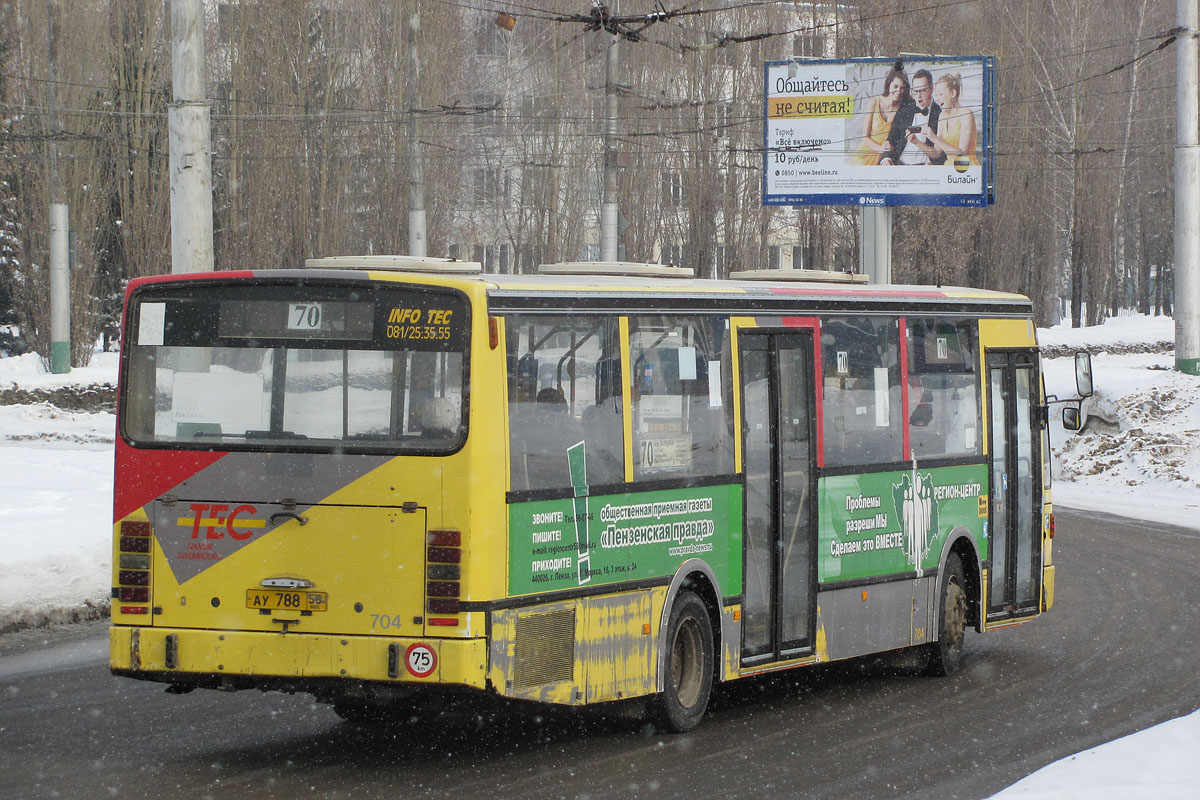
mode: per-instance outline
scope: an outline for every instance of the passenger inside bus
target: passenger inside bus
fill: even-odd
[[[591,486],[620,483],[624,477],[619,362],[612,348],[617,340],[615,321],[585,317],[528,318],[513,315],[506,323],[510,350],[508,355],[510,471],[511,490],[564,489],[573,485],[566,450],[584,442],[585,480]]]

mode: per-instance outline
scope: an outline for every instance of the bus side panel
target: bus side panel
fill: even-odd
[[[588,599],[585,604],[587,619],[585,638],[579,649],[586,680],[586,702],[606,701],[647,694],[653,690],[653,645],[655,641],[651,596],[646,591],[633,594]]]
[[[912,643],[913,605],[914,594],[927,595],[927,589],[924,585],[930,578],[905,580],[879,584],[830,590],[819,594],[823,620],[827,633],[829,658],[835,660],[904,647]]]
[[[823,477],[818,482],[818,580],[822,583],[871,579],[939,568],[941,554],[951,532],[960,526],[970,533],[980,553],[986,558],[985,522],[987,517],[988,471],[985,464],[965,465]]]
[[[582,692],[577,691],[583,672],[575,652],[580,613],[580,602],[571,600],[519,609],[504,609],[493,612],[490,622],[489,681],[501,695],[518,698],[560,704],[579,704],[583,702]]]
[[[492,614],[489,680],[501,694],[513,697],[569,705],[625,699],[653,693],[657,684],[655,644],[658,640],[658,624],[667,590],[658,587],[648,590],[498,611]]]
[[[741,594],[741,544],[727,534],[742,527],[742,484],[729,484],[520,502],[509,504],[509,596],[596,587],[611,583],[618,592],[622,583],[633,580],[668,578],[690,557],[700,557],[710,566],[726,595]]]

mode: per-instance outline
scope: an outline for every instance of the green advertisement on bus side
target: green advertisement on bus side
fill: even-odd
[[[586,495],[586,488],[578,487],[576,497],[511,504],[509,508],[509,595],[518,595],[571,589],[672,575],[681,563],[691,558],[701,558],[711,566],[726,596],[741,592],[741,544],[737,533],[742,527],[742,486],[726,485],[595,496]]]
[[[986,524],[988,513],[987,466],[971,465],[821,478],[819,485],[818,575],[821,582],[867,578],[937,568],[947,535],[960,526],[971,532],[982,559],[987,557]]]

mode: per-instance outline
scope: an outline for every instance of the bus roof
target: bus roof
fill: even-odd
[[[497,309],[516,310],[550,309],[559,307],[610,309],[615,307],[714,310],[796,313],[799,309],[826,311],[851,308],[894,311],[899,309],[928,310],[958,308],[963,311],[1026,316],[1033,310],[1030,300],[1022,295],[960,287],[790,281],[689,279],[685,278],[642,278],[621,276],[480,275],[477,280],[487,281],[490,304]]]
[[[659,308],[668,312],[724,310],[728,313],[796,313],[803,310],[822,311],[849,310],[936,312],[1028,316],[1032,310],[1031,300],[1023,295],[965,287],[827,282],[715,279],[621,275],[538,274],[508,275],[477,272],[441,272],[363,269],[350,266],[318,267],[314,264],[304,269],[275,269],[160,276],[131,282],[131,286],[177,279],[244,279],[363,280],[433,284],[486,293],[490,307],[502,311],[602,310]]]

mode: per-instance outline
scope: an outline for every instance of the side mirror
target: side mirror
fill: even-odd
[[[1084,351],[1080,351],[1075,354],[1075,371],[1076,375],[1077,391],[1080,398],[1090,397],[1093,393],[1092,370],[1091,358],[1090,353]]]
[[[1062,413],[1062,420],[1064,429],[1076,432],[1080,430],[1082,426],[1082,418],[1080,409],[1077,407],[1065,407]]]

